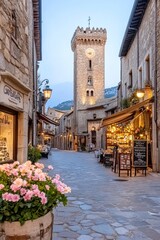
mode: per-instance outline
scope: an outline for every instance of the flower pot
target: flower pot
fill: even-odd
[[[24,225],[20,225],[20,223],[18,222],[10,222],[12,223],[5,221],[4,223],[0,224],[0,239],[3,240],[52,240],[53,219],[53,214],[52,212],[48,212],[47,214],[39,218],[32,221],[30,220],[25,222]]]

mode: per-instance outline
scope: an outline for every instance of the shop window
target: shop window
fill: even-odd
[[[16,145],[15,147],[16,141],[16,126],[17,122],[16,119],[16,115],[4,111],[0,111],[0,162],[3,162],[11,160],[16,160]]]

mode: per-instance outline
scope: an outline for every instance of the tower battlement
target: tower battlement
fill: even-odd
[[[76,31],[75,31],[71,41],[71,45],[72,51],[74,51],[76,46],[76,44],[94,44],[105,45],[107,37],[107,33],[106,29],[98,28],[95,29],[94,26],[92,29],[88,27],[89,28],[84,29],[84,28],[77,27]]]

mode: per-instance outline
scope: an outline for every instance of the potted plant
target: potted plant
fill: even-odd
[[[41,239],[42,235],[44,240],[48,240],[52,239],[52,227],[53,217],[52,210],[61,203],[65,206],[67,203],[67,198],[66,194],[72,190],[68,186],[61,181],[59,175],[55,175],[54,177],[49,176],[48,172],[54,168],[50,165],[48,166],[47,171],[44,171],[44,165],[40,163],[31,164],[31,160],[21,164],[17,161],[12,164],[6,164],[0,165],[0,234],[0,238],[3,233],[3,239],[17,239],[29,239],[25,236],[30,236],[31,238],[36,240]]]
[[[28,160],[29,160],[33,163],[38,162],[38,161],[41,157],[41,153],[39,149],[37,147],[33,147],[30,143],[28,146]]]
[[[145,128],[141,126],[137,128],[136,127],[134,134],[135,139],[143,139],[145,136]]]

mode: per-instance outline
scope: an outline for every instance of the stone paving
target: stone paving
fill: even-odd
[[[124,172],[123,177],[118,178],[118,174],[113,173],[110,168],[106,168],[98,162],[93,153],[89,153],[53,150],[47,159],[43,158],[41,161],[46,165],[53,165],[54,167],[53,173],[58,173],[72,189],[72,193],[68,195],[68,205],[64,207],[62,206],[57,207],[54,212],[53,240],[62,240],[66,239],[71,240],[106,240],[127,240],[131,239],[136,240],[160,240],[160,175],[155,173],[148,173],[146,177],[140,172],[136,177],[127,177]]]

